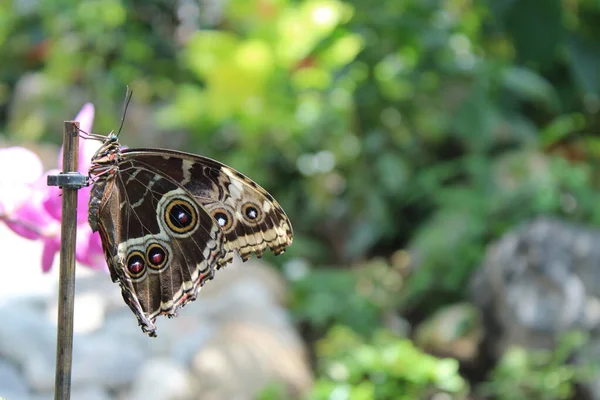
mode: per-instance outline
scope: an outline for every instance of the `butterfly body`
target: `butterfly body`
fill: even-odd
[[[208,280],[212,279],[216,270],[232,260],[234,253],[238,253],[244,262],[253,253],[260,257],[268,247],[277,255],[292,243],[293,235],[290,221],[274,198],[249,178],[219,162],[193,154],[161,149],[121,149],[115,134],[109,134],[93,158],[89,176],[93,182],[89,206],[89,222],[92,230],[99,232],[112,279],[120,283],[123,298],[137,317],[143,331],[155,337],[155,320],[158,315],[176,316],[178,309],[196,298],[200,287]]]

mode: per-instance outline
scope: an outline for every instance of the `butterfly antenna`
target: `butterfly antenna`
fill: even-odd
[[[127,87],[126,96],[125,100],[122,118],[121,120],[119,129],[117,133],[117,137],[118,137],[123,127],[126,114],[128,107],[132,97],[133,92],[127,84]]]

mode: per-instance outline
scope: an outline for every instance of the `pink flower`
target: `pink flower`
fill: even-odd
[[[59,173],[59,169],[49,171],[42,175],[41,162],[35,153],[19,147],[0,149],[0,218],[16,233],[28,239],[43,240],[42,269],[45,273],[50,270],[56,254],[60,249],[60,226],[62,206],[61,188],[46,185],[47,176]],[[76,259],[81,263],[96,269],[107,270],[98,233],[92,233],[87,221],[87,214],[91,188],[86,186],[78,191]],[[91,162],[91,158],[100,143],[96,141],[80,139],[79,170],[82,174],[87,175]],[[94,116],[94,106],[88,102],[74,119],[80,122],[80,129],[90,133]],[[62,169],[62,148],[58,166]],[[12,190],[1,190],[9,186]]]
[[[27,149],[18,147],[8,147],[0,150],[0,188],[2,195],[0,199],[0,215],[10,215],[24,204],[32,194],[33,188],[36,183],[42,174],[43,169],[42,164],[38,156],[34,153]]]

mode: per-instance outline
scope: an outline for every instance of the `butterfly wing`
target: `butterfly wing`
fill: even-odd
[[[291,223],[282,208],[268,192],[253,181],[239,172],[223,164],[208,158],[171,150],[141,149],[129,149],[122,152],[123,160],[135,160],[135,165],[151,170],[160,175],[168,176],[175,181],[180,183],[183,188],[193,195],[196,202],[202,205],[219,225],[225,237],[224,247],[227,253],[220,265],[232,260],[233,252],[237,252],[245,262],[254,252],[259,258],[268,247],[276,254],[282,253],[293,242],[293,233]]]
[[[91,204],[97,204],[97,229],[100,233],[105,254],[113,281],[119,281],[124,299],[137,317],[143,331],[151,336],[156,336],[154,321],[158,315],[176,316],[178,309],[196,298],[198,290],[207,280],[212,279],[215,269],[226,254],[223,246],[224,236],[218,224],[202,205],[196,202],[191,193],[172,179],[153,170],[145,168],[134,161],[123,159],[111,177],[99,180],[93,187]]]

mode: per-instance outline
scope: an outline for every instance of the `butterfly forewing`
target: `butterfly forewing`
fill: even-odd
[[[245,262],[253,252],[260,257],[268,246],[276,254],[280,254],[292,243],[293,235],[291,224],[282,208],[269,193],[253,181],[239,172],[223,164],[208,158],[186,153],[169,150],[132,149],[123,151],[122,156],[124,160],[131,160],[137,167],[150,169],[162,176],[167,176],[180,184],[194,196],[195,200],[205,208],[217,222],[223,231],[226,239],[224,244],[227,254],[220,264],[231,261],[234,250]]]

